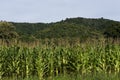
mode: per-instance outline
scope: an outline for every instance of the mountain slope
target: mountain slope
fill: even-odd
[[[20,35],[21,36],[25,36],[30,37],[31,35],[37,38],[58,38],[71,37],[69,38],[73,37],[86,38],[90,38],[107,37],[114,37],[112,38],[120,37],[120,22],[107,19],[101,18],[97,19],[83,18],[80,17],[76,18],[68,18],[65,20],[59,21],[61,22],[49,23],[13,23],[15,26],[17,31]]]

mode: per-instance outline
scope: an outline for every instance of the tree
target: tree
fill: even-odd
[[[116,23],[112,23],[111,21],[111,25],[109,22],[110,26],[105,29],[104,34],[106,37],[119,38],[120,38],[120,24]]]
[[[19,37],[18,36],[17,31],[16,33],[15,28],[12,23],[7,22],[3,21],[1,21],[0,24],[0,39],[11,39]]]
[[[3,21],[1,21],[0,24],[0,39],[8,45],[6,46],[9,46],[11,42],[11,40],[16,39],[18,36],[17,31],[16,33],[15,28],[12,23],[7,22]]]

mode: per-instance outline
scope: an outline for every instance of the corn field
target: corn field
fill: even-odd
[[[100,44],[92,45],[87,44],[83,44],[70,47],[64,46],[49,46],[43,47],[39,46],[33,47],[28,47],[16,45],[6,46],[0,46],[0,79],[4,79],[6,77],[10,77],[15,79],[22,78],[22,79],[31,77],[32,76],[36,76],[40,79],[38,80],[43,80],[46,78],[48,78],[52,80],[52,78],[61,74],[65,75],[68,74],[78,74],[82,75],[89,74],[103,73],[108,74],[112,74],[112,73],[116,74],[120,73],[120,45],[116,44],[103,44],[104,43]]]

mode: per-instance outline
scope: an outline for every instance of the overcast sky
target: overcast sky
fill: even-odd
[[[109,19],[111,19],[115,20],[120,21],[120,0],[0,0],[0,20],[12,21],[17,22],[54,22],[59,21],[66,18],[80,17],[93,18],[98,18],[103,17]]]

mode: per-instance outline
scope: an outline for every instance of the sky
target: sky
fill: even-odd
[[[55,22],[66,19],[67,18],[81,17],[90,18],[101,18],[101,17],[118,21],[120,21],[120,0],[0,0],[0,20],[10,21],[15,22],[43,22],[47,23],[51,22]]]

